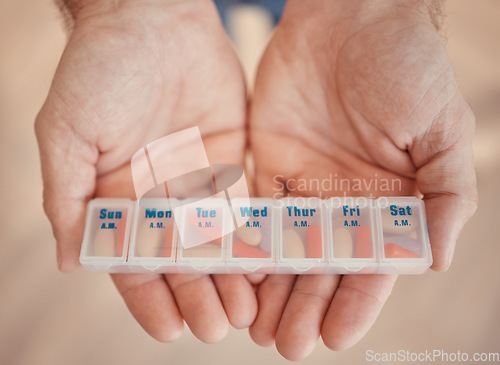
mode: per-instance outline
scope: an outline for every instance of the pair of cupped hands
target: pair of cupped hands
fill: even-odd
[[[48,96],[34,124],[40,148],[44,187],[44,208],[52,225],[57,244],[58,266],[65,273],[77,269],[87,201],[93,197],[135,197],[129,161],[137,150],[159,137],[193,126],[199,125],[210,162],[243,165],[246,148],[251,148],[255,166],[254,192],[259,196],[273,196],[280,182],[329,178],[333,173],[339,179],[400,179],[402,188],[391,192],[369,191],[374,195],[418,195],[425,200],[435,270],[445,271],[451,263],[456,240],[463,226],[476,209],[477,194],[471,147],[475,119],[457,84],[442,39],[436,29],[431,7],[420,1],[394,1],[290,0],[259,65],[252,97],[247,98],[244,76],[239,62],[224,31],[214,4],[207,0],[177,1],[135,1],[126,2],[86,2],[75,13],[75,24],[53,80]],[[297,360],[311,353],[321,335],[324,344],[334,350],[344,349],[358,342],[372,325],[388,297],[397,277],[393,275],[204,275],[116,274],[111,277],[133,316],[148,333],[159,341],[170,342],[181,336],[185,321],[195,336],[205,342],[218,342],[227,334],[229,325],[248,329],[253,340],[264,347],[274,344],[285,358]],[[319,191],[299,192],[314,197]],[[327,192],[331,195],[357,192]]]

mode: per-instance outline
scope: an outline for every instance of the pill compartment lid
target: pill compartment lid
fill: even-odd
[[[277,218],[273,206],[273,200],[269,198],[257,198],[245,199],[235,198],[231,200],[232,212],[234,216],[228,214],[228,219],[233,221],[236,229],[228,235],[228,251],[229,261],[233,262],[247,271],[252,272],[261,267],[274,261],[274,252],[276,228],[275,222]]]
[[[277,239],[277,257],[278,265],[282,267],[291,267],[294,272],[304,272],[314,267],[323,265],[326,261],[326,247],[328,241],[324,223],[324,217],[325,213],[328,209],[326,201],[315,197],[298,197],[296,198],[289,197],[277,200],[275,205],[278,209],[280,218]]]
[[[217,195],[203,199],[196,200],[182,201],[179,206],[174,208],[176,223],[178,228],[177,243],[177,262],[189,262],[192,267],[198,269],[207,269],[218,262],[226,261],[227,232],[230,232],[233,223],[226,218],[230,211],[230,208],[226,199],[216,194]]]
[[[350,272],[359,272],[365,267],[372,267],[378,260],[379,232],[378,222],[373,210],[375,204],[374,200],[366,197],[335,197],[330,199],[329,204],[331,211],[328,217],[328,222],[331,226],[330,233],[331,233],[330,258],[335,265],[340,265]]]
[[[377,202],[378,212],[378,216],[381,227],[381,238],[382,266],[389,266],[394,267],[397,271],[402,273],[421,272],[432,265],[432,255],[427,226],[424,201],[416,197],[389,197],[387,198],[379,198]]]
[[[133,219],[133,211],[134,203],[128,199],[101,198],[92,200],[88,203],[86,215],[86,222],[80,257],[80,261],[84,266],[93,267],[100,270],[105,269],[117,264],[127,262],[127,257],[131,222]]]
[[[128,258],[129,262],[140,265],[146,269],[154,270],[175,260],[176,226],[172,207],[177,202],[171,202],[170,199],[158,198],[142,198],[135,206],[134,220],[132,226],[130,240],[130,246]]]

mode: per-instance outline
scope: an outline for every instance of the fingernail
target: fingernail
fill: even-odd
[[[60,256],[59,250],[57,250],[56,257],[57,261],[57,265],[59,269],[61,269],[61,265],[62,261],[61,254]]]
[[[445,269],[446,272],[450,267],[452,262],[453,257],[452,255],[448,255],[447,257],[447,261]]]

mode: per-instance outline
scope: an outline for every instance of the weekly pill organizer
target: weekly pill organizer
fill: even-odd
[[[93,199],[88,204],[85,231],[79,260],[88,270],[109,272],[166,273],[279,273],[312,274],[330,273],[343,274],[421,274],[433,264],[423,201],[414,197],[386,197],[376,199],[358,198],[287,198],[274,200],[267,198],[233,199],[229,200],[217,198],[197,200],[190,199],[144,198],[138,202],[126,199]]]

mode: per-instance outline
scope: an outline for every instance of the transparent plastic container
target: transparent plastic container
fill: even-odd
[[[88,270],[112,272],[199,273],[224,273],[363,274],[420,274],[430,267],[432,260],[423,201],[414,197],[384,197],[379,199],[357,198],[332,198],[324,200],[316,198],[287,198],[276,200],[264,198],[239,199],[208,198],[200,200],[190,199],[182,200],[162,198],[141,199],[140,203],[126,199],[95,199],[89,202],[80,261]]]

